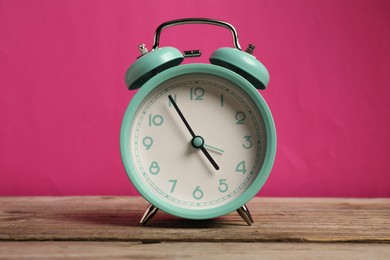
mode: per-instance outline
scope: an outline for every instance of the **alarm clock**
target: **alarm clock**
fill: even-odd
[[[273,166],[276,150],[276,134],[274,121],[269,108],[257,89],[264,90],[269,83],[269,72],[253,55],[254,46],[250,44],[244,52],[239,45],[237,32],[232,25],[224,21],[201,18],[186,18],[163,23],[156,30],[152,50],[148,51],[144,44],[139,46],[141,55],[126,72],[125,80],[129,90],[137,90],[124,114],[120,135],[120,147],[123,165],[130,180],[139,193],[150,203],[139,223],[146,224],[159,209],[165,212],[182,218],[198,220],[215,218],[236,210],[249,226],[254,222],[246,203],[256,195],[265,183]],[[174,47],[159,47],[160,33],[166,28],[183,24],[205,24],[225,27],[233,34],[233,47],[223,47],[216,50],[209,59],[210,64],[198,63],[181,64],[185,58],[201,56],[201,50],[187,50],[182,53]]]

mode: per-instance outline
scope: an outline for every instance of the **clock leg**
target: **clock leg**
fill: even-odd
[[[149,220],[153,218],[153,216],[157,213],[158,209],[158,208],[151,204],[150,203],[147,209],[146,209],[144,214],[140,221],[140,224],[145,225],[146,225],[146,224]]]
[[[250,213],[249,210],[246,205],[244,205],[238,209],[237,210],[238,213],[244,220],[250,227],[254,222]]]

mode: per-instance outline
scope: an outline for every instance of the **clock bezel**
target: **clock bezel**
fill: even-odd
[[[120,146],[123,164],[130,180],[139,193],[150,203],[163,211],[173,215],[189,219],[208,219],[224,215],[236,210],[242,206],[255,196],[261,189],[268,178],[274,162],[276,151],[276,132],[273,118],[268,106],[263,98],[253,85],[241,76],[230,70],[216,65],[208,64],[186,64],[170,68],[156,75],[144,84],[133,97],[125,112],[123,119],[120,135]],[[266,133],[267,144],[263,163],[259,173],[249,188],[243,192],[240,196],[224,205],[213,208],[205,209],[194,209],[182,208],[166,202],[158,197],[145,186],[139,177],[135,166],[132,161],[130,147],[130,130],[138,108],[148,94],[164,82],[174,77],[181,76],[194,73],[202,73],[217,76],[226,79],[242,89],[250,96],[261,113]]]

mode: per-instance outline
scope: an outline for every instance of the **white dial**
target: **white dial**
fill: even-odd
[[[155,87],[142,101],[134,114],[130,128],[129,142],[132,163],[142,186],[161,201],[168,204],[185,209],[201,210],[213,208],[227,204],[247,190],[257,177],[262,166],[266,150],[266,133],[262,115],[251,97],[239,86],[221,77],[205,73],[183,75],[172,78]],[[178,107],[196,137],[189,130],[183,121],[173,103]]]

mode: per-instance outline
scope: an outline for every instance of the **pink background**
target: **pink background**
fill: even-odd
[[[319,1],[304,0],[246,1],[213,1],[207,0],[185,1],[99,1],[73,0],[8,1],[0,0],[0,195],[120,195],[137,194],[127,177],[121,162],[119,148],[119,134],[122,116],[134,93],[127,90],[124,83],[124,73],[138,55],[137,45],[144,42],[151,49],[155,29],[160,24],[168,20],[186,17],[210,17],[228,21],[237,28],[243,46],[253,42],[257,47],[255,54],[268,68],[271,76],[269,87],[263,94],[274,115],[278,136],[278,149],[274,168],[268,181],[259,195],[270,196],[390,197],[390,0],[341,0]],[[230,32],[222,28],[204,25],[187,26],[168,28],[162,35],[161,46],[171,45],[181,49],[203,49],[204,56],[194,62],[205,62],[212,51],[219,47],[232,45]]]

